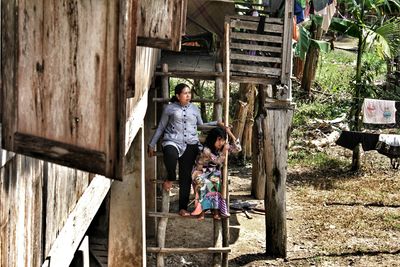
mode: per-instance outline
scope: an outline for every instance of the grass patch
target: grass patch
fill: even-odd
[[[336,94],[337,97],[342,98],[348,98],[351,91],[351,82],[355,74],[356,58],[356,53],[340,50],[334,50],[328,53],[321,53],[319,63],[318,69],[316,75],[316,83],[324,90],[331,93]]]
[[[391,214],[384,214],[383,219],[384,221],[388,223],[396,230],[400,230],[400,215],[396,214],[395,214],[389,213]]]
[[[326,169],[335,169],[340,168],[347,163],[342,160],[332,157],[323,152],[319,152],[313,153],[307,150],[303,150],[299,151],[289,151],[288,160],[289,166],[292,166],[300,164],[306,166],[317,168]]]

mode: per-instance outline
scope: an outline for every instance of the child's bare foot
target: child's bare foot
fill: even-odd
[[[164,190],[168,192],[171,190],[173,182],[168,180],[165,180],[162,185]]]
[[[203,210],[199,215],[197,220],[199,221],[203,221],[205,219],[205,215]]]
[[[221,220],[221,216],[220,215],[219,210],[213,210],[213,218],[216,220]]]

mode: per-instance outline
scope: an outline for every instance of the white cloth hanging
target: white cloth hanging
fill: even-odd
[[[396,101],[371,99],[365,98],[362,109],[363,115],[363,122],[373,124],[392,124],[396,123],[395,112],[396,114],[395,102]]]

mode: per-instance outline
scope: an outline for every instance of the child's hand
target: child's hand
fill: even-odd
[[[226,152],[229,151],[230,146],[227,142],[224,146],[223,151],[224,154]]]

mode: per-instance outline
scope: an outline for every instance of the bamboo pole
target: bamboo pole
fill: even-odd
[[[230,48],[229,50],[230,42],[230,23],[225,21],[224,30],[225,34],[224,38],[225,46],[225,59],[224,57],[225,65],[225,84],[224,82],[225,88],[225,125],[229,125],[229,103],[230,93],[229,89],[230,81]],[[226,200],[228,210],[229,212],[229,205],[228,182],[228,155],[226,154],[223,175],[224,179],[223,192],[223,196]],[[222,219],[223,229],[223,247],[229,247],[229,219]],[[222,266],[224,267],[228,266],[228,253],[223,253]]]
[[[219,100],[223,99],[223,81],[222,77],[218,76],[220,77],[216,77],[215,82],[215,100]],[[222,120],[223,109],[222,104],[220,101],[214,104],[214,106],[213,119],[219,121],[217,120]],[[221,63],[217,63],[216,66],[216,71],[218,72],[222,72],[222,67]]]

